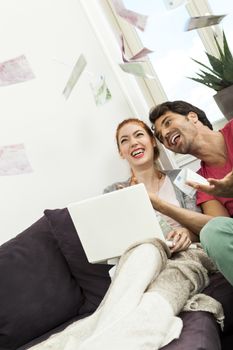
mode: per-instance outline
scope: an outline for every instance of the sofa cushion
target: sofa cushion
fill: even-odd
[[[41,343],[42,342],[46,340],[51,336],[56,333],[61,332],[67,327],[73,323],[89,315],[83,315],[81,316],[79,315],[62,324],[55,328],[51,330],[39,337],[35,338],[31,341],[28,343],[23,345],[16,349],[17,350],[23,350],[30,349],[31,347]],[[57,350],[59,350],[58,348]]]
[[[213,315],[207,312],[197,311],[190,312],[181,312],[179,316],[180,316],[183,322],[183,328],[181,334],[179,338],[172,341],[172,342],[161,348],[161,350],[210,350],[221,350],[220,334],[220,330],[218,325]]]
[[[204,293],[212,297],[221,303],[224,311],[225,320],[224,318],[224,328],[223,333],[225,334],[230,332],[231,334],[233,331],[233,314],[232,310],[233,304],[233,287],[225,278],[221,273],[214,273],[210,278],[210,283],[207,288],[204,289],[203,293]]]
[[[108,272],[112,265],[98,264],[92,264],[88,262],[86,255],[84,251],[77,232],[67,209],[68,208],[63,209],[49,210],[45,210],[45,214],[50,223],[55,238],[56,238],[60,248],[68,263],[73,275],[76,279],[82,290],[85,298],[84,304],[79,311],[79,314],[94,312],[103,298],[110,284],[110,278]]]
[[[70,272],[67,263],[60,250],[52,233],[46,217],[43,217],[30,227],[13,239],[7,242],[0,247],[0,279],[1,283],[0,294],[0,350],[13,350],[77,315],[78,311],[83,300],[80,288]]]

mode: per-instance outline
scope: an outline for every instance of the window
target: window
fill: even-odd
[[[213,13],[218,14],[225,14],[227,15],[223,20],[220,25],[226,34],[229,45],[233,52],[233,4],[231,1],[225,0],[220,0],[222,1],[216,0],[209,0]]]
[[[132,10],[149,16],[147,26],[144,32],[140,31],[116,14],[111,0],[102,0],[101,5],[110,24],[116,39],[119,44],[119,34],[124,33],[126,51],[129,56],[134,54],[139,51],[142,47],[147,47],[155,51],[148,56],[145,64],[148,74],[155,76],[155,79],[134,78],[144,98],[146,115],[151,107],[167,100],[173,100],[180,99],[192,103],[205,111],[213,126],[217,130],[225,124],[226,120],[215,103],[213,96],[216,92],[209,88],[188,78],[189,77],[195,77],[200,68],[198,64],[192,61],[191,57],[209,65],[205,50],[213,55],[217,55],[217,49],[215,44],[214,35],[221,36],[221,29],[223,26],[228,39],[229,45],[232,31],[232,24],[233,5],[229,5],[227,0],[222,1],[216,0],[187,0],[181,5],[174,9],[169,10],[166,8],[164,0],[123,0],[125,7]],[[172,153],[161,146],[160,156],[162,165],[166,168],[175,167],[189,167],[195,170],[199,167],[199,161],[195,158],[189,155],[180,155]],[[185,25],[189,17],[199,16],[203,16],[209,14],[228,14],[218,26],[213,26],[185,32]]]
[[[196,30],[188,31],[184,31],[185,24],[190,16],[184,4],[172,10],[167,10],[163,0],[157,1],[147,0],[141,1],[129,0],[125,0],[124,3],[126,7],[138,12],[149,15],[147,26],[144,32],[136,30],[144,46],[153,49],[154,53],[150,54],[150,60],[167,96],[167,100],[175,100],[179,99],[184,100],[193,104],[204,110],[212,123],[224,118],[214,101],[212,96],[216,93],[213,90],[186,77],[194,77],[201,67],[190,59],[194,58],[204,63],[208,64],[208,60],[205,54],[205,49]],[[223,14],[230,11],[224,10],[221,2],[221,6],[218,0],[214,1],[217,5],[214,14]],[[229,7],[225,3],[225,8]],[[207,12],[202,12],[203,16]],[[205,11],[204,9],[199,11]]]

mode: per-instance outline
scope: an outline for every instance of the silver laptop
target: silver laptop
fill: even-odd
[[[122,189],[78,202],[72,203],[67,207],[72,219],[86,254],[89,262],[93,263],[100,262],[113,258],[121,256],[126,251],[129,246],[138,241],[142,241],[154,237],[164,240],[163,234],[145,187],[143,183]]]

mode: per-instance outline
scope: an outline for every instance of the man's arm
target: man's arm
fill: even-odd
[[[228,217],[230,216],[227,210],[223,205],[222,203],[215,199],[213,199],[202,203],[201,206],[203,213],[210,216],[214,217],[219,216],[223,216]]]
[[[233,171],[229,172],[224,178],[220,179],[218,179],[208,178],[209,185],[204,185],[194,182],[190,181],[187,181],[187,184],[195,189],[205,192],[211,195],[222,197],[224,197],[233,198]]]
[[[154,194],[153,193],[149,193],[150,199],[153,207],[160,212],[172,218],[183,226],[187,228],[194,233],[194,234],[199,235],[200,231],[202,228],[213,216],[209,215],[207,215],[187,209],[179,207],[175,205],[169,203],[161,199]]]

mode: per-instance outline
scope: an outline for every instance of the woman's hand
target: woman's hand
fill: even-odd
[[[169,232],[166,238],[168,240],[169,240],[173,241],[173,245],[170,249],[172,253],[182,251],[187,249],[190,245],[192,243],[190,237],[190,231],[187,229],[183,227],[180,227],[176,229]]]

